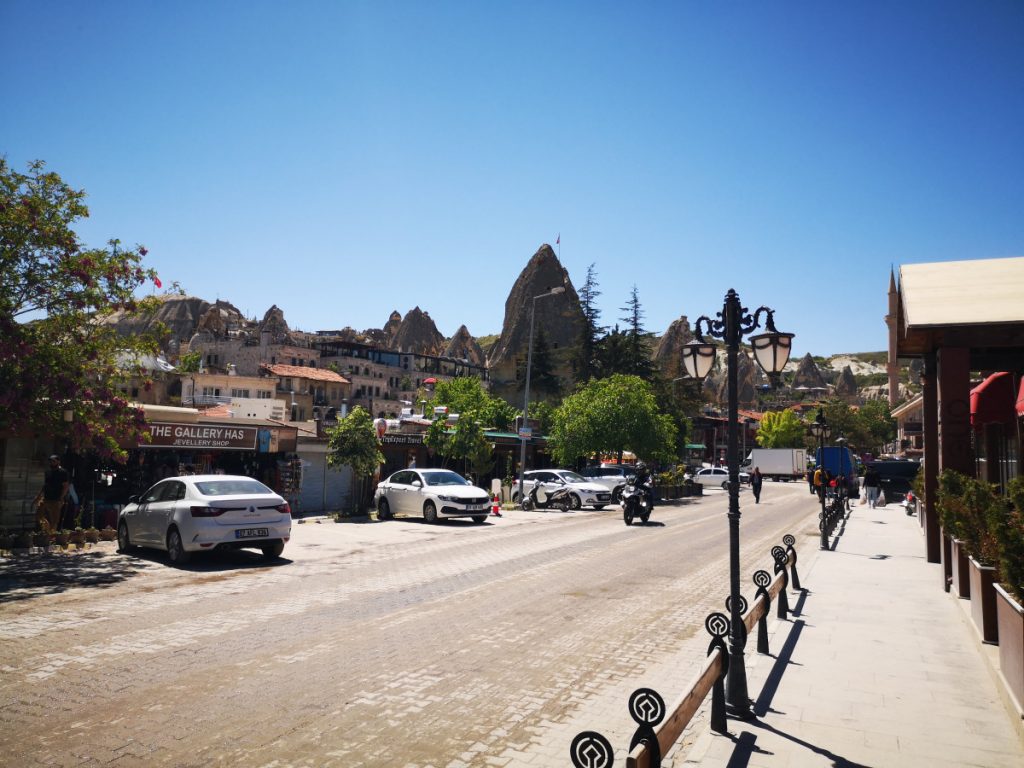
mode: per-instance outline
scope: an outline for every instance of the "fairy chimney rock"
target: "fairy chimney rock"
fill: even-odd
[[[800,388],[811,389],[827,390],[827,384],[823,376],[809,353],[807,353],[799,364],[792,385],[794,389]]]
[[[677,378],[685,375],[685,371],[682,365],[682,354],[683,348],[692,338],[691,327],[685,315],[672,322],[658,343],[654,356],[660,370],[664,372],[666,377]]]
[[[462,325],[453,337],[444,352],[445,356],[467,361],[473,365],[483,367],[487,364],[484,353],[475,339],[469,332],[465,325]]]
[[[744,349],[737,353],[737,376],[738,392],[737,403],[739,407],[750,408],[757,405],[758,367]],[[728,404],[728,376],[724,374],[718,382],[717,401],[723,404]]]
[[[383,330],[388,344],[392,343],[402,323],[402,316],[397,310],[393,310],[387,322],[384,326]]]
[[[858,386],[851,368],[848,364],[842,370],[839,375],[838,380],[835,386],[835,395],[848,402],[852,403],[858,400]]]
[[[493,392],[511,402],[520,391],[516,375],[517,358],[526,359],[531,320],[531,311],[535,310],[534,328],[543,328],[556,374],[565,381],[571,381],[572,376],[569,356],[578,341],[580,332],[585,322],[577,293],[566,270],[561,264],[550,245],[544,243],[531,258],[514,283],[506,301],[502,332],[488,355],[489,373]],[[564,288],[563,292],[535,300],[534,298],[559,287]]]
[[[401,352],[430,355],[441,355],[445,346],[445,338],[438,330],[429,315],[417,306],[405,315],[395,333],[391,343],[393,348]]]

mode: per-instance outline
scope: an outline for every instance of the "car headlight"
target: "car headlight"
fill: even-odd
[[[449,495],[438,495],[438,499],[442,501],[453,502],[457,502],[462,501],[458,497]]]

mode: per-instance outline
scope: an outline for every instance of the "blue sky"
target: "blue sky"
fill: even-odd
[[[772,306],[779,329],[795,332],[795,355],[885,349],[886,290],[891,265],[1024,255],[1024,2],[856,2],[144,2],[0,0],[0,65],[3,71],[0,150],[16,168],[38,158],[87,193],[92,215],[78,230],[91,246],[113,237],[148,246],[148,264],[195,296],[228,299],[251,317],[277,303],[293,328],[382,327],[391,311],[421,306],[449,336],[463,323],[477,336],[500,331],[508,291],[533,252],[561,234],[561,259],[577,288],[594,262],[604,323],[616,323],[635,283],[650,330],[661,334],[674,318],[720,312],[725,291],[736,288],[747,307]]]

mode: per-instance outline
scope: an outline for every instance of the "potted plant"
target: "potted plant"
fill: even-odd
[[[64,529],[56,531],[55,537],[55,541],[62,549],[66,549],[69,543],[70,535],[68,531]]]
[[[116,540],[117,536],[117,532],[114,528],[107,526],[109,527],[104,528],[99,531],[99,539],[102,541],[111,541]]]
[[[998,643],[998,633],[994,585],[997,580],[998,549],[992,523],[1005,513],[1005,504],[991,483],[971,478],[966,482],[963,510],[964,516],[962,530],[968,554],[972,618],[984,641],[993,644]]]
[[[968,478],[961,473],[946,469],[940,474],[936,499],[936,505],[943,529],[950,540],[950,566],[953,590],[962,599],[970,599],[970,581],[968,557],[964,539],[966,514],[964,510],[964,500]]]
[[[994,514],[990,517],[998,548],[1000,567],[1000,583],[995,586],[1000,668],[1003,679],[1020,713],[1024,714],[1024,477],[1017,477],[1008,482],[1007,493],[1010,503],[1001,514]]]
[[[78,525],[70,534],[69,541],[79,549],[84,548],[85,538],[85,531]]]
[[[99,531],[94,527],[90,527],[84,531],[85,536],[85,540],[90,543],[98,543],[100,538]]]

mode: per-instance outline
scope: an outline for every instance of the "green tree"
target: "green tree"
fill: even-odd
[[[588,268],[586,279],[578,293],[580,306],[585,320],[572,355],[571,362],[576,381],[584,383],[599,376],[600,369],[599,348],[601,336],[605,329],[599,325],[600,311],[595,302],[601,293],[597,286],[595,266],[593,262]]]
[[[631,451],[644,460],[672,460],[675,450],[676,428],[670,416],[659,411],[651,385],[638,377],[618,374],[604,379],[592,380],[563,401],[555,413],[549,445],[555,459],[562,464],[574,464],[577,459],[597,453],[615,453]]]
[[[538,421],[538,432],[541,434],[548,434],[553,423],[554,415],[556,408],[551,403],[544,401],[530,402],[528,412],[529,418]]]
[[[453,425],[449,425],[445,417],[436,418],[429,427],[424,439],[425,444],[444,459],[443,466],[449,466],[449,461],[462,463],[461,469],[464,475],[469,469],[476,475],[488,474],[493,467],[493,444],[486,440],[483,425],[469,415],[461,414]]]
[[[202,360],[202,354],[199,350],[193,352],[189,352],[181,356],[176,367],[178,373],[190,373],[199,372]]]
[[[484,389],[480,380],[474,377],[466,376],[438,382],[435,387],[432,403],[436,406],[448,406],[450,412],[479,421],[486,427],[492,427],[499,430],[509,430],[520,412],[502,399],[491,395]]]
[[[886,400],[869,400],[860,407],[856,414],[856,431],[858,444],[875,453],[880,453],[882,446],[894,440],[897,434],[896,420],[891,416],[891,410]]]
[[[630,374],[630,367],[627,334],[616,324],[609,332],[599,339],[597,346],[598,374],[596,378],[605,378],[615,374]]]
[[[132,445],[145,438],[144,414],[118,395],[118,385],[144,373],[137,363],[119,363],[119,359],[136,361],[157,351],[162,329],[128,337],[119,337],[114,326],[105,321],[115,313],[134,314],[153,309],[155,298],[137,300],[135,293],[148,279],[162,287],[154,271],[143,267],[144,247],[125,248],[113,239],[105,249],[85,248],[71,226],[88,215],[84,191],[74,190],[40,161],[30,163],[26,174],[16,172],[0,157],[0,398],[0,432],[21,432],[64,437],[75,448],[123,460],[127,454],[121,445]]]
[[[637,286],[633,285],[627,305],[621,309],[625,314],[621,319],[626,326],[625,353],[626,368],[623,372],[649,380],[654,376],[656,367],[651,355],[650,343],[653,335],[644,328],[643,323],[644,314],[640,304]]]
[[[518,363],[517,379],[520,383],[519,389],[521,393],[525,387],[526,367],[530,362],[530,387],[531,397],[535,395],[555,400],[562,392],[562,382],[555,372],[550,347],[543,328],[538,328],[534,338],[532,361],[528,358],[522,359]]]
[[[803,446],[807,427],[797,414],[791,409],[786,409],[782,411],[769,411],[764,413],[756,438],[758,445],[764,448],[793,448]]]
[[[354,495],[356,511],[361,507],[365,497],[366,480],[375,474],[384,461],[371,414],[360,406],[355,406],[346,417],[339,419],[336,425],[327,429],[328,443],[327,461],[329,466],[336,467],[349,466],[358,482],[358,493]]]

